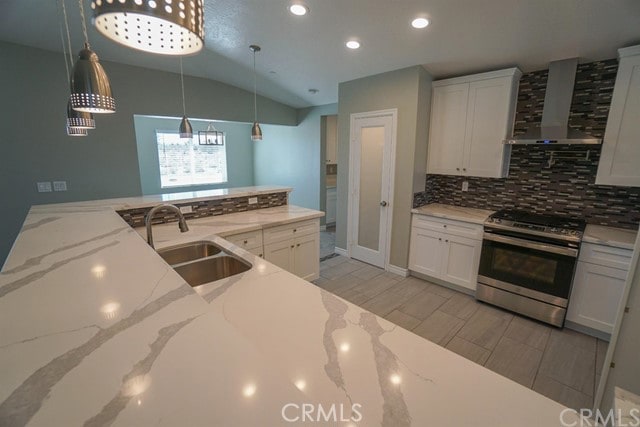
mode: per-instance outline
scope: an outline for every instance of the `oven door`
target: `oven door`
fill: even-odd
[[[566,308],[569,296],[578,254],[578,250],[574,248],[512,236],[490,233],[485,231],[479,270],[479,282]]]

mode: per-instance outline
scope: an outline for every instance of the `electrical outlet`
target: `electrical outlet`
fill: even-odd
[[[463,192],[467,192],[469,189],[469,185],[468,181],[463,181],[462,186],[462,190]]]
[[[258,202],[258,198],[256,197],[250,197],[248,200],[248,204],[257,204]]]
[[[53,181],[53,190],[57,192],[62,191],[67,191],[67,185],[66,181]]]
[[[188,213],[192,213],[193,211],[193,209],[191,205],[187,205],[185,206],[181,206],[179,207],[180,211],[184,214]]]
[[[41,193],[46,192],[51,192],[52,190],[51,182],[37,182],[37,191]]]

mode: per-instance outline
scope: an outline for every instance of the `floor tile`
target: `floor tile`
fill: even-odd
[[[457,292],[445,287],[435,284],[431,284],[428,289],[428,292],[430,292],[445,298],[449,299],[459,292]]]
[[[477,311],[468,320],[463,328],[459,331],[457,335],[462,338],[485,348],[489,350],[493,350],[508,327],[511,321],[513,316],[506,316],[498,311],[494,310],[483,305],[479,307]]]
[[[339,296],[352,303],[361,307],[364,303],[371,298],[363,294],[352,289],[345,289],[338,293],[335,293]]]
[[[584,336],[584,338],[575,336],[572,331],[568,332],[553,330],[551,335],[540,366],[539,373],[586,395],[592,395],[595,381],[595,361],[596,353],[595,338]],[[589,339],[593,340],[591,349],[584,348]]]
[[[332,280],[327,279],[319,285],[324,289],[328,291],[340,294],[340,290],[341,291],[352,288],[363,282],[362,280],[350,275],[345,275]]]
[[[363,265],[355,264],[348,261],[334,266],[321,266],[320,271],[320,275],[328,279],[335,279],[344,276],[348,275],[353,272],[363,268]]]
[[[532,386],[542,358],[543,352],[520,342],[503,336],[489,358],[485,366],[489,369],[525,386],[529,388]]]
[[[384,317],[409,300],[412,296],[394,292],[390,289],[389,289],[375,296],[362,305],[363,308],[380,316]]]
[[[455,335],[447,345],[446,348],[480,365],[484,365],[491,355],[490,351],[482,347],[458,337]]]
[[[464,325],[464,321],[441,311],[436,311],[412,330],[413,332],[439,345],[446,346],[456,334]]]
[[[534,382],[532,389],[537,392],[545,396],[570,408],[577,410],[584,408],[592,408],[593,398],[585,394],[571,388],[553,379],[540,374],[539,373]]]
[[[478,309],[480,305],[473,297],[461,293],[457,293],[449,299],[440,309],[442,311],[467,321]]]
[[[367,265],[362,268],[353,272],[351,274],[364,280],[369,280],[386,272],[378,267]]]
[[[370,297],[371,298],[383,292],[397,284],[397,281],[388,278],[383,275],[381,275],[369,280],[364,280],[354,288],[356,290]]]
[[[343,256],[338,256],[331,258],[321,262],[321,267],[325,267],[336,266],[343,263],[348,261],[348,258]]]
[[[424,291],[415,295],[408,301],[399,308],[400,311],[413,317],[423,320],[427,318],[443,304],[446,302],[446,298]]]
[[[421,323],[421,321],[398,310],[395,310],[388,314],[389,315],[384,316],[386,320],[398,325],[404,329],[411,330]]]
[[[426,290],[430,286],[425,281],[411,277],[404,279],[400,281],[390,289],[390,291],[407,296],[412,297]]]
[[[504,336],[518,342],[535,348],[541,351],[544,351],[550,336],[552,328],[548,326],[535,321],[517,316],[515,316],[505,332]]]

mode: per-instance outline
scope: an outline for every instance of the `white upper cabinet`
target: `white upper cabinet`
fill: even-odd
[[[453,175],[485,177],[505,177],[508,173],[510,147],[503,145],[503,140],[512,134],[517,97],[518,83],[522,73],[516,68],[504,70],[438,81],[433,82],[431,118],[427,165],[427,173]]]
[[[326,164],[337,164],[337,149],[338,145],[337,138],[337,115],[326,116]]]
[[[596,180],[596,184],[603,185],[640,186],[640,126],[640,46],[628,47],[630,48],[619,49],[619,67],[613,93],[601,154]]]

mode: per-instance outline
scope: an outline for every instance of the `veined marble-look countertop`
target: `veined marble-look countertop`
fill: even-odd
[[[588,224],[583,235],[582,241],[585,242],[633,250],[634,248],[638,231],[611,227]]]
[[[483,224],[494,211],[456,206],[437,203],[433,203],[418,208],[412,209],[411,212],[415,214],[419,214],[433,216],[447,219],[456,220],[472,223]]]
[[[208,239],[252,264],[250,271],[192,289],[111,209],[81,204],[32,207],[0,277],[0,425],[8,425],[225,426],[299,425],[305,412],[322,421],[327,413],[331,421],[305,425],[418,426],[557,426],[578,422],[574,411],[397,326],[236,247],[216,234],[216,225],[211,225]],[[273,215],[273,221],[281,220],[292,212]],[[231,232],[232,223],[220,227],[221,232]]]

